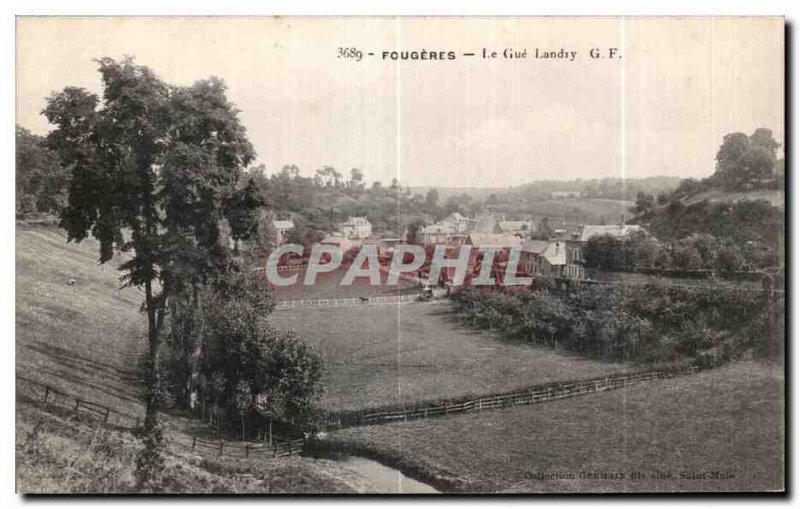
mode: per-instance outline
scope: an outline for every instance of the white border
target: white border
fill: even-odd
[[[4,241],[0,250],[0,261],[9,281],[14,271],[14,180],[13,121],[15,113],[14,62],[15,15],[311,15],[451,15],[556,15],[605,16],[628,15],[785,15],[792,26],[795,48],[800,17],[800,2],[788,0],[733,1],[729,0],[674,0],[662,3],[625,0],[566,0],[538,4],[511,1],[434,3],[430,0],[407,0],[393,4],[378,4],[374,1],[311,1],[302,3],[286,0],[270,2],[251,0],[217,2],[136,0],[124,4],[105,1],[13,1],[2,3],[0,21],[0,117],[6,120],[0,124],[0,144],[3,164],[1,192],[3,210],[0,216],[0,236]],[[14,494],[14,403],[14,287],[8,284],[0,296],[0,308],[2,315],[3,380],[2,459],[2,507],[45,502],[27,501]],[[734,497],[726,500],[704,499],[652,499],[642,500],[625,498],[601,499],[500,499],[501,502],[532,504],[543,506],[559,505],[574,506],[590,503],[614,505],[637,503],[679,505],[686,508],[715,506],[746,505],[764,502],[741,497]],[[230,499],[206,501],[196,499],[168,500],[146,499],[140,501],[65,499],[61,503],[81,506],[85,503],[144,503],[157,507],[203,503],[203,505],[228,506],[233,502],[254,505],[284,506],[291,504],[309,505],[315,501],[292,502],[276,499],[243,501]],[[485,504],[497,502],[484,499],[458,499],[449,503]],[[431,507],[433,502],[420,500],[406,500],[402,506]],[[798,490],[797,464],[792,462],[790,486]],[[793,346],[790,367],[798,367],[798,346]],[[792,128],[789,142],[793,148],[797,146],[797,131]],[[798,423],[792,420],[792,444],[797,441]],[[792,49],[791,68],[797,68],[797,52]],[[792,206],[791,225],[797,225],[796,207]],[[786,118],[794,118],[796,103],[787,101],[792,107]],[[786,197],[792,197],[797,181],[796,176]],[[791,315],[798,318],[797,303],[793,302]],[[335,500],[336,505],[352,504],[353,500]],[[359,503],[375,503],[375,499],[365,499]],[[788,170],[794,172],[796,164]]]

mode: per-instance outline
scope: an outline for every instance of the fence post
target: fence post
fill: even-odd
[[[219,449],[219,454],[220,456],[223,454],[223,450],[224,442],[221,438],[220,440]]]
[[[196,442],[197,438],[198,437],[194,436],[192,442],[192,450],[195,450],[196,446]]]
[[[245,447],[245,457],[248,458],[249,456],[250,445],[248,444],[246,444]]]
[[[278,455],[277,448],[277,444],[276,442],[273,446],[273,450],[274,456],[276,459]]]

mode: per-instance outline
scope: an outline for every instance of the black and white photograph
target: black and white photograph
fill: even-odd
[[[14,257],[13,394],[14,484],[17,495],[238,495],[261,496],[692,494],[785,494],[787,490],[787,332],[787,20],[781,16],[141,16],[19,15],[15,17],[14,120],[14,230],[3,237]]]

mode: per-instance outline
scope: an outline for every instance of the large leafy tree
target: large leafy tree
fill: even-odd
[[[91,234],[100,242],[100,262],[109,261],[116,250],[131,251],[134,256],[122,266],[124,284],[144,288],[144,308],[148,322],[148,355],[146,365],[146,414],[144,427],[149,449],[157,450],[161,440],[157,415],[163,399],[158,370],[164,320],[168,301],[188,289],[202,285],[209,276],[225,268],[227,251],[220,241],[219,225],[226,211],[242,212],[235,207],[225,208],[234,192],[238,176],[255,154],[237,117],[237,109],[226,99],[224,83],[215,77],[187,87],[172,86],[162,81],[148,68],[136,64],[131,57],[120,61],[105,57],[97,61],[103,84],[103,99],[83,89],[70,86],[48,98],[44,114],[56,127],[48,137],[48,144],[56,151],[62,165],[71,172],[68,203],[62,213],[61,224],[67,231],[69,241],[79,242]]]
[[[740,190],[755,182],[770,178],[775,170],[777,161],[776,156],[779,145],[772,137],[772,131],[766,128],[759,128],[750,136],[737,132],[726,135],[716,157],[716,169],[715,176],[728,190]]]

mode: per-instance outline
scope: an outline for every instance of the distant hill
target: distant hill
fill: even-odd
[[[615,223],[631,216],[630,209],[633,205],[634,201],[588,198],[542,199],[533,197],[528,199],[502,202],[486,207],[493,212],[504,214],[510,219],[531,219],[537,221],[544,217],[550,218],[552,227],[559,227],[574,228],[581,224],[587,224],[603,222]]]
[[[435,188],[439,194],[439,202],[443,203],[451,196],[466,194],[474,199],[484,201],[491,195],[503,195],[509,193],[528,193],[579,192],[584,193],[585,197],[596,198],[633,200],[637,192],[652,193],[672,192],[681,181],[681,177],[662,176],[640,178],[629,178],[607,177],[594,179],[554,180],[535,181],[517,186],[480,188],[464,187],[409,186],[410,192],[426,195],[429,189]]]
[[[409,186],[408,188],[412,194],[418,194],[425,196],[430,189],[436,189],[439,194],[439,203],[443,204],[449,197],[466,194],[475,200],[485,201],[490,195],[505,192],[509,188],[485,188],[463,187],[447,187],[425,186]]]

